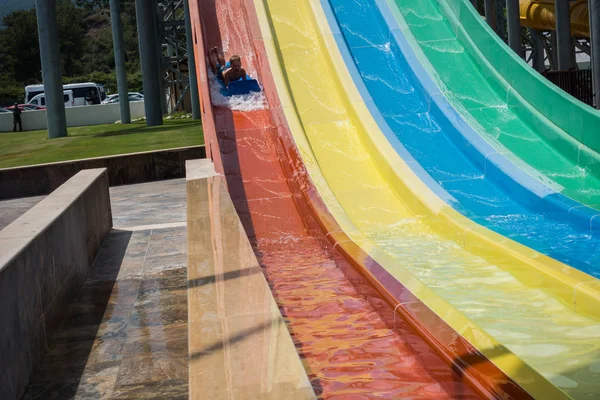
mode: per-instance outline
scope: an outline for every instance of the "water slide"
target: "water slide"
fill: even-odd
[[[554,265],[559,270],[579,275],[576,271],[477,226],[442,203],[395,153],[367,111],[365,104],[372,100],[365,94],[360,94],[353,85],[337,47],[338,31],[330,32],[319,2],[298,0],[286,5],[275,1],[255,2],[264,8],[265,18],[260,27],[272,27],[262,35],[272,34],[275,45],[268,59],[279,61],[283,72],[277,86],[282,99],[288,91],[290,101],[282,100],[287,119],[308,171],[328,207],[344,231],[400,282],[405,284],[439,315],[447,316],[447,321],[496,364],[537,398],[585,397],[597,392],[595,364],[598,357],[598,316],[584,314],[573,309],[573,303],[561,302],[561,295],[552,288],[565,282],[560,279],[543,285],[539,279]],[[353,13],[371,26],[363,11]],[[543,378],[534,384],[530,378],[533,374]],[[491,349],[501,349],[501,357]]]
[[[200,0],[190,2],[198,72],[202,96],[201,108],[207,149],[218,171],[225,175],[229,192],[298,349],[302,357],[316,395],[325,398],[359,395],[363,398],[391,398],[401,396],[436,399],[451,398],[531,398],[524,391],[397,281],[393,287],[384,287],[380,281],[392,281],[391,276],[344,233],[325,205],[317,190],[307,174],[289,129],[284,110],[292,106],[288,99],[279,99],[267,55],[274,47],[273,40],[263,37],[252,2],[243,0],[220,1]],[[259,79],[264,89],[264,96],[226,99],[220,97],[214,78],[207,69],[206,50],[215,46],[223,50],[226,56],[239,53],[249,74]],[[265,396],[273,395],[269,381],[253,382],[250,376],[237,377],[232,370],[232,379],[245,379],[250,384],[260,384]],[[410,300],[410,307],[398,303],[397,298]],[[202,397],[192,386],[190,397]],[[252,314],[238,317],[252,319]]]
[[[474,129],[480,133],[497,151],[503,153],[532,176],[578,202],[597,209],[600,202],[600,159],[598,153],[600,149],[600,113],[573,98],[549,82],[530,67],[505,45],[491,30],[467,0],[451,2],[434,0],[415,0],[399,1],[389,0],[390,6],[398,8],[404,21],[408,40],[412,39],[415,49],[420,49],[424,57],[420,59],[437,81],[443,93]],[[590,216],[593,227],[600,220]]]
[[[429,187],[464,215],[484,226],[596,277],[600,277],[600,237],[590,231],[590,218],[598,213],[590,209],[586,218],[583,207],[526,174],[479,136],[452,107],[421,65],[394,19],[389,17],[387,24],[382,15],[392,14],[385,2],[370,0],[333,0],[323,2],[326,9],[332,9],[330,23],[335,26],[340,25],[342,41],[338,46],[347,53],[346,62],[351,71],[356,70],[354,80],[359,87],[364,86],[364,97],[372,98],[368,105],[388,140],[424,181],[434,179]],[[577,213],[568,212],[579,206]]]
[[[336,40],[350,71],[364,98],[369,98],[367,105],[392,145],[420,178],[455,208],[479,223],[598,277],[596,250],[598,237],[590,232],[588,219],[586,230],[578,229],[568,221],[567,213],[571,207],[563,208],[564,223],[558,223],[560,206],[552,211],[547,199],[557,200],[560,196],[534,182],[500,154],[494,152],[453,109],[423,68],[405,37],[411,32],[400,27],[384,1],[370,0],[322,0],[323,8],[329,13],[328,20],[334,30],[340,27]],[[585,391],[571,391],[574,397],[585,396]],[[590,386],[590,393],[598,393],[600,385]],[[589,330],[600,334],[598,325]],[[590,278],[590,284],[598,285],[598,281]],[[535,321],[531,321],[531,329],[535,330]],[[403,15],[395,15],[402,23]],[[598,379],[597,372],[590,375]]]
[[[226,174],[230,191],[268,277],[313,378],[313,387],[324,397],[335,394],[418,395],[431,398],[453,397],[459,393],[467,398],[472,388],[487,397],[493,392],[518,389],[509,383],[498,384],[496,366],[537,398],[565,398],[594,391],[594,361],[597,357],[597,302],[586,290],[585,275],[568,269],[565,277],[565,266],[476,225],[447,206],[420,180],[389,144],[364,105],[371,100],[356,91],[335,41],[319,2],[308,0],[287,2],[255,0],[259,23],[254,23],[250,2],[201,1],[191,5],[203,102],[203,121],[207,144],[218,169]],[[250,72],[263,82],[268,110],[240,111],[211,106],[210,82],[203,56],[205,47],[222,44],[228,54],[241,52]],[[448,362],[462,368],[468,386],[456,384],[456,375],[448,373]],[[380,323],[395,321],[396,311],[401,314],[400,329],[390,330]],[[414,363],[396,365],[395,354]],[[479,357],[472,345],[491,360],[491,364]],[[463,346],[467,350],[448,358],[448,354]],[[367,303],[358,293],[372,293]],[[329,252],[329,242],[339,253]],[[526,395],[513,392],[513,399]]]

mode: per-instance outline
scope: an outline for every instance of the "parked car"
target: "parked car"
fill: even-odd
[[[10,113],[11,111],[4,108],[0,108],[0,113]]]
[[[143,101],[145,97],[141,94],[136,92],[130,92],[128,96],[130,102]],[[110,95],[105,99],[104,104],[108,104],[119,103],[119,95],[117,94],[113,94],[115,95]]]
[[[66,108],[75,106],[75,100],[74,95],[72,90],[65,90],[63,93],[64,103]],[[43,93],[35,96],[26,104],[31,105],[38,105],[42,107],[46,107],[46,102],[45,93]]]
[[[19,104],[18,106],[21,111],[29,111],[44,110],[47,108],[40,106],[39,106],[32,104]],[[9,106],[11,107],[7,107],[6,110],[10,111],[11,113],[14,108],[14,106]]]
[[[105,104],[109,103],[110,100],[119,95],[117,94],[109,94],[111,95],[107,95],[105,99],[101,102],[101,104]]]
[[[32,104],[24,104],[26,105],[21,105],[23,106],[22,109],[26,111],[33,111],[42,110],[46,110],[46,107],[44,106],[40,106]]]

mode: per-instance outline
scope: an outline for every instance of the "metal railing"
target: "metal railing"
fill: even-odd
[[[542,73],[546,78],[560,88],[574,97],[587,104],[594,107],[594,97],[592,79],[592,74],[591,70],[571,70],[567,71],[547,71]]]

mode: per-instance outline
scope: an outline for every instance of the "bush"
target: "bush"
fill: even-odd
[[[24,99],[24,88],[17,86],[13,84],[6,85],[0,82],[0,107],[6,107],[14,104],[15,103],[22,103]]]

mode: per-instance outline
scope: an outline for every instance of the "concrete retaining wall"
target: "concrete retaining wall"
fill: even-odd
[[[46,350],[47,339],[62,321],[64,309],[74,290],[82,285],[104,238],[111,229],[112,223],[108,185],[108,174],[104,168],[80,172],[18,219],[0,232],[0,399],[19,399],[25,391],[34,367]]]
[[[71,161],[14,168],[0,169],[0,199],[6,199],[42,195],[49,193],[58,187],[81,170],[96,168],[107,168],[109,184],[111,186],[185,177],[185,161],[191,159],[206,158],[205,146],[188,147],[156,151]]]
[[[67,127],[106,124],[111,124],[120,119],[120,107],[118,103],[110,104],[87,106],[72,107],[66,108]],[[22,113],[22,117],[23,129],[27,131],[32,130],[43,130],[47,129],[46,120],[46,110],[42,111],[26,111]],[[13,130],[13,117],[12,113],[0,113],[0,132],[8,132]],[[130,102],[131,118],[139,118],[145,116],[144,105],[144,101],[139,102]]]

